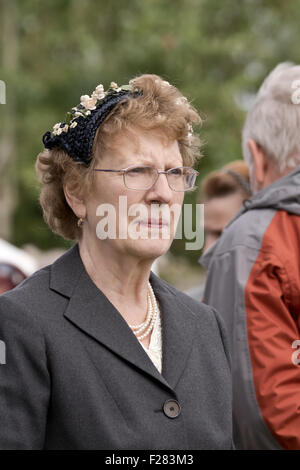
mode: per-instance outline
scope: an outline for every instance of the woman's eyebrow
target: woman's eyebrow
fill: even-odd
[[[153,158],[150,154],[148,155],[143,154],[139,154],[135,160],[136,163],[139,164],[143,164],[149,166],[156,166],[156,164]],[[165,168],[169,168],[167,169],[174,168],[184,166],[182,161],[177,160],[172,161],[171,159],[165,164]]]
[[[151,151],[141,151],[141,148],[140,151],[133,154],[125,154],[121,161],[122,161],[121,166],[123,168],[136,165],[137,166],[141,165],[146,166],[157,167],[157,163],[161,169],[162,159],[157,159],[156,163],[156,155]],[[169,155],[164,157],[165,159],[167,156],[166,164],[164,165],[165,169],[175,168],[184,166],[181,158],[173,155]],[[174,160],[171,159],[174,158]]]
[[[156,165],[155,164],[153,160],[153,156],[152,158],[151,155],[147,155],[139,154],[134,157],[132,164],[152,166]]]

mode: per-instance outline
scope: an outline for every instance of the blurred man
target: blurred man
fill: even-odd
[[[244,161],[240,160],[236,160],[229,163],[219,170],[213,171],[202,180],[198,203],[204,203],[204,229],[205,233],[203,253],[220,237],[224,228],[240,209],[244,201],[250,197],[251,193],[248,167]],[[197,300],[201,301],[204,293],[204,283],[185,292]]]
[[[218,241],[202,256],[201,263],[209,271],[203,300],[218,309],[224,317],[230,338],[233,378],[233,396],[235,444],[238,449],[300,449],[300,361],[294,348],[300,343],[300,296],[300,166],[300,105],[295,98],[296,85],[300,83],[300,66],[285,63],[277,66],[262,84],[253,107],[247,117],[243,132],[243,147],[244,157],[250,168],[251,185],[255,194],[244,204],[244,208],[229,224]]]

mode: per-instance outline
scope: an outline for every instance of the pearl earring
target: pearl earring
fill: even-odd
[[[78,227],[82,227],[83,223],[84,223],[84,219],[80,217],[77,222]]]

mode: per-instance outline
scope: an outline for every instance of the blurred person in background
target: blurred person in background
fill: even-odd
[[[0,239],[0,295],[9,290],[13,289],[27,277],[34,273],[37,268],[37,264],[33,258],[23,250],[20,249],[14,246],[2,239]]]
[[[204,204],[204,240],[203,253],[220,237],[224,228],[240,209],[244,202],[251,194],[248,165],[242,160],[236,160],[229,163],[219,170],[211,171],[203,180],[201,184],[198,202]],[[201,302],[203,298],[205,282],[199,286],[193,287],[185,292]]]
[[[230,347],[232,356],[234,428],[234,440],[238,449],[300,449],[300,372],[297,346],[300,336],[300,134],[300,66],[288,63],[278,65],[266,78],[260,88],[253,107],[249,112],[243,130],[243,152],[245,160],[249,164],[251,185],[254,195],[245,203],[243,208],[223,231],[222,236],[201,258],[201,263],[208,271],[204,297],[206,303],[219,309],[226,323],[230,339]]]
[[[7,263],[0,262],[0,295],[7,291],[8,291],[14,288],[19,284],[25,279],[26,279],[26,275],[18,268],[14,265]]]
[[[200,124],[200,116],[177,89],[156,75],[141,75],[122,88],[112,82],[107,93],[99,84],[91,96],[83,95],[80,104],[68,114],[65,122],[56,124],[43,138],[46,149],[38,156],[36,167],[42,184],[41,201],[45,218],[52,230],[67,239],[75,240],[76,244],[53,264],[37,272],[19,287],[0,297],[0,337],[7,345],[7,364],[0,368],[0,449],[231,449],[232,443],[231,374],[226,335],[220,316],[215,310],[196,301],[157,277],[150,271],[153,261],[167,251],[173,239],[179,215],[172,212],[169,220],[162,215],[175,204],[181,208],[185,191],[192,190],[198,173],[191,167],[198,153],[199,141],[192,133],[192,124]],[[116,235],[104,236],[99,231],[99,208],[109,207],[116,211]],[[145,213],[137,220],[120,210],[120,196],[124,196],[130,208],[138,203]],[[129,232],[130,223],[138,225],[143,236],[136,239]],[[169,238],[153,236],[162,231],[163,226],[169,226]],[[125,236],[119,236],[120,225],[125,223]]]

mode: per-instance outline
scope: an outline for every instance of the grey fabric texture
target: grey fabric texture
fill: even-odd
[[[230,361],[227,337],[222,319],[216,311],[188,297],[151,273],[150,279],[162,313],[163,362],[161,375],[120,314],[87,275],[76,244],[52,265],[40,270],[12,291],[0,296],[0,339],[6,342],[7,353],[6,364],[0,366],[0,449],[232,449],[232,402]],[[171,420],[163,411],[163,404],[170,399],[179,401],[181,409],[179,416]]]
[[[300,215],[300,166],[298,168],[286,176],[278,180],[246,201],[239,213],[232,219],[224,230],[220,239],[207,250],[199,261],[207,269],[207,277],[204,295],[204,302],[218,310],[223,318],[229,337],[229,344],[232,361],[233,389],[233,425],[234,441],[238,449],[282,449],[273,436],[263,420],[257,401],[254,387],[248,341],[244,292],[250,273],[259,253],[263,237],[277,210],[283,210],[293,214]]]

